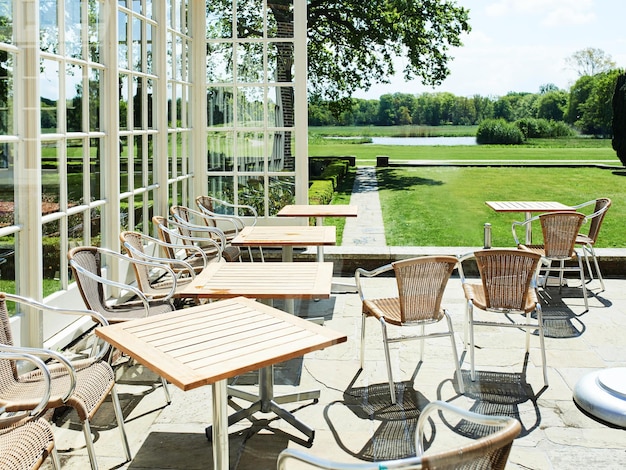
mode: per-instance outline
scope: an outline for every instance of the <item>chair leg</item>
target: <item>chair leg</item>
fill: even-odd
[[[595,251],[592,245],[588,245],[588,250],[590,251],[594,264],[598,278],[600,282],[602,291],[604,291],[605,287],[601,271],[600,270],[599,264],[596,256]],[[583,252],[587,253],[586,252],[585,248],[583,248]],[[590,273],[591,278],[593,279],[592,273],[591,275]],[[591,273],[591,269],[590,272]]]
[[[364,367],[364,356],[365,346],[364,342],[365,340],[365,336],[366,316],[363,312],[362,317],[361,334],[360,355],[360,367],[363,371]]]
[[[450,334],[452,349],[453,357],[455,365],[457,376],[457,381],[460,393],[463,394],[465,393],[463,380],[462,378],[460,366],[454,335],[452,323],[449,313],[445,312],[446,318],[448,325],[448,330]]]
[[[91,467],[92,470],[97,470],[98,468],[93,441],[92,439],[89,420],[87,418],[82,425],[85,440],[89,458]]]
[[[423,361],[424,347],[424,341],[425,329],[425,325],[422,324],[420,329],[422,338],[420,340],[420,352],[419,361],[421,362]]]
[[[536,309],[538,324],[540,343],[542,358],[543,371],[544,379],[544,383],[547,388],[548,385],[548,380],[547,367],[545,346],[544,333],[544,327],[543,323],[542,310],[541,306],[537,303]]]
[[[528,328],[523,328],[525,329],[526,337],[526,341],[525,345],[526,351],[528,354],[530,347],[530,329]],[[525,321],[527,325],[530,324],[531,314],[531,312],[527,312],[526,315]]]
[[[391,399],[392,405],[396,403],[395,385],[393,380],[391,363],[387,333],[386,324],[383,317],[380,320],[382,330],[382,334],[384,346],[388,377],[390,392]]]
[[[580,275],[582,287],[585,306],[585,311],[589,311],[588,302],[587,291],[585,282],[584,277],[584,271],[581,257],[577,255]]]
[[[56,470],[61,470],[61,466],[58,451],[55,445],[52,450],[50,456],[52,464],[53,469]]]
[[[563,292],[562,291],[563,280],[564,274],[564,261],[562,260],[560,261],[559,280],[559,293]]]
[[[470,301],[468,304],[468,322],[470,341],[470,377],[472,381],[475,381],[475,373],[474,340],[473,315],[473,306]]]
[[[111,396],[115,414],[118,426],[122,440],[124,451],[126,457],[126,461],[131,461],[132,458],[129,444],[125,428],[124,419],[122,410],[116,388],[116,386],[114,386],[111,391]]]

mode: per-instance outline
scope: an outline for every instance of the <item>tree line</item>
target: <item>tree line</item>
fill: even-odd
[[[478,125],[485,119],[502,119],[510,123],[526,119],[543,119],[567,124],[583,134],[607,137],[612,137],[612,100],[618,76],[625,71],[618,69],[613,69],[589,75],[582,75],[568,90],[560,89],[553,84],[542,85],[537,93],[521,92],[512,92],[500,97],[474,95],[470,97],[457,96],[448,92],[414,94],[402,93],[385,94],[376,99],[350,98],[339,107],[335,102],[312,98],[309,102],[309,126],[363,126],[422,125],[429,126],[452,125]]]

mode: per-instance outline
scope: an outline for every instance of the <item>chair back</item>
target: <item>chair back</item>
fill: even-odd
[[[402,323],[415,321],[438,320],[441,316],[441,302],[446,285],[458,261],[457,257],[449,256],[427,256],[399,261],[392,263],[395,272],[399,294],[401,317]]]
[[[102,284],[96,280],[86,275],[84,271],[102,277],[100,253],[98,251],[97,247],[89,246],[80,246],[72,249],[67,254],[74,277],[86,307],[106,316],[110,310],[106,304],[104,289]]]
[[[572,212],[564,211],[562,212],[556,212],[546,213],[539,216],[543,235],[545,257],[552,259],[567,259],[572,257],[574,253],[576,238],[585,219],[585,215],[578,212]]]
[[[4,293],[0,293],[0,323],[2,328],[0,328],[0,345],[13,346],[14,344],[11,328],[8,310]],[[0,360],[0,384],[3,384],[7,382],[11,383],[17,378],[18,374],[15,362],[16,361]]]
[[[143,242],[143,236],[141,233],[128,231],[125,231],[120,234],[120,239],[125,249],[128,256],[132,258],[136,257],[138,253],[145,254]],[[144,292],[149,292],[151,284],[150,273],[147,265],[138,263],[131,263],[134,271],[138,286]]]
[[[594,212],[587,217],[590,221],[588,236],[594,245],[595,244],[604,218],[607,212],[611,205],[611,199],[607,198],[597,198],[595,205]]]
[[[474,254],[482,282],[487,308],[491,310],[516,311],[525,311],[528,292],[537,273],[541,255],[529,251],[514,249],[487,249],[474,252]]]

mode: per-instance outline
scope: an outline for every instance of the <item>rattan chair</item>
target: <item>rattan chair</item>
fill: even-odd
[[[530,330],[537,330],[539,335],[545,386],[548,383],[542,311],[536,292],[536,280],[541,257],[538,253],[517,249],[488,249],[475,252],[460,259],[462,285],[466,301],[466,317],[464,337],[464,343],[467,348],[467,329],[469,329],[470,362],[471,368],[470,374],[471,380],[475,380],[475,343],[474,326],[505,327],[526,330],[526,352],[529,353],[530,339]],[[462,263],[471,258],[475,259],[480,275],[480,283],[475,283],[465,277]],[[474,307],[490,314],[490,320],[476,320],[474,316]],[[525,321],[516,321],[512,315],[525,315]],[[536,311],[536,322],[530,315]],[[508,319],[502,319],[506,315]]]
[[[99,356],[77,362],[72,362],[58,352],[46,349],[18,347],[14,346],[6,302],[11,301],[34,310],[72,314],[89,315],[93,320],[101,325],[107,325],[106,319],[94,311],[84,311],[54,308],[20,296],[0,293],[0,350],[35,355],[43,360],[47,361],[46,367],[50,373],[49,384],[45,374],[38,370],[19,374],[15,359],[0,359],[0,404],[7,412],[20,412],[35,409],[49,389],[49,397],[44,407],[48,409],[68,406],[75,410],[81,422],[92,469],[98,468],[93,441],[91,436],[90,421],[110,394],[117,422],[122,438],[126,461],[131,459],[130,450],[124,427],[123,416],[115,386],[115,376],[113,370],[104,357],[108,349],[103,347]]]
[[[425,406],[419,415],[416,434],[416,456],[394,460],[367,462],[341,463],[321,457],[314,456],[297,449],[285,449],[278,455],[277,470],[288,470],[291,461],[298,463],[292,468],[316,468],[330,470],[430,469],[445,470],[475,470],[479,469],[492,470],[504,470],[506,465],[513,442],[521,430],[521,425],[516,419],[504,416],[491,416],[470,412],[441,401],[434,401]],[[437,443],[435,439],[444,434],[443,428],[449,428],[455,435],[462,436],[452,445],[448,445],[441,451],[424,451],[427,428],[431,428],[432,444]],[[465,431],[467,428],[483,431],[474,439],[467,439]],[[446,419],[440,426],[434,424],[434,413],[438,413]],[[456,418],[457,425],[452,425],[452,418]]]
[[[572,207],[578,211],[587,207],[594,206],[593,212],[585,217],[585,222],[589,222],[589,229],[587,233],[578,233],[575,243],[582,247],[582,251],[591,281],[594,277],[589,260],[589,255],[592,258],[598,278],[603,292],[605,288],[602,274],[599,266],[594,248],[605,216],[612,203],[611,199],[607,198],[599,198]]]
[[[216,223],[215,218],[207,216],[201,212],[191,209],[185,206],[175,205],[170,208],[170,213],[176,224],[175,224],[180,233],[186,237],[198,237],[196,244],[202,245],[204,237],[209,237],[217,241],[222,246],[222,255],[226,261],[230,261],[241,260],[241,252],[239,247],[232,246],[230,242],[238,233],[238,229],[234,226],[226,231]],[[216,236],[217,230],[219,232]]]
[[[181,260],[192,266],[196,274],[201,272],[207,265],[207,263],[217,260],[218,261],[222,259],[221,252],[221,246],[213,240],[208,242],[214,246],[218,253],[209,257],[205,251],[191,242],[183,243],[180,233],[174,228],[168,227],[168,218],[161,216],[153,216],[152,221],[157,231],[159,239],[163,242],[162,246],[165,256],[172,260]]]
[[[464,394],[464,389],[456,347],[451,319],[447,311],[441,308],[441,302],[444,291],[451,274],[458,262],[457,258],[450,256],[427,256],[399,261],[381,267],[371,272],[359,267],[355,273],[356,286],[362,301],[361,356],[361,369],[364,368],[366,318],[373,317],[379,321],[382,331],[391,399],[392,403],[396,403],[396,398],[389,347],[389,343],[415,339],[421,340],[420,353],[420,362],[423,358],[424,339],[449,336],[452,347],[452,356],[456,370],[459,390]],[[390,298],[368,298],[362,277],[374,277],[392,270],[394,271],[398,289],[398,296]],[[407,336],[388,337],[387,324],[403,328],[413,326],[420,327],[420,333]],[[444,332],[434,332],[426,334],[425,327],[439,322],[445,318],[449,329]]]
[[[202,195],[195,198],[196,204],[201,213],[209,217],[205,222],[216,227],[222,228],[228,240],[232,240],[244,227],[256,225],[258,217],[256,209],[250,205],[234,204],[206,195]],[[261,261],[264,261],[264,257],[262,247],[258,247]],[[248,247],[249,256],[251,261],[253,261],[252,248]],[[242,215],[246,216],[248,219],[244,219]]]
[[[155,269],[149,265],[138,263],[133,263],[133,267],[137,284],[141,291],[149,297],[156,298],[169,295],[172,290],[176,293],[194,278],[196,274],[194,267],[184,260],[165,258],[148,254],[147,250],[157,250],[161,247],[177,251],[187,248],[181,245],[169,245],[165,247],[165,243],[160,240],[138,232],[125,231],[120,234],[122,245],[129,257],[139,260],[156,263],[160,266],[166,266],[172,271],[164,274],[163,269]],[[201,257],[206,257],[203,251],[198,249]]]
[[[68,253],[69,263],[83,300],[87,308],[97,311],[111,323],[130,320],[173,311],[174,307],[172,302],[175,286],[171,287],[168,295],[159,295],[159,298],[150,298],[137,287],[110,279],[103,275],[104,264],[101,258],[106,258],[109,263],[120,261],[141,265],[145,263],[156,268],[162,268],[157,264],[134,259],[116,252],[99,247],[85,246],[72,248]],[[121,297],[111,298],[104,290],[115,289],[120,291]]]
[[[550,272],[559,271],[559,290],[562,286],[565,272],[577,271],[580,277],[586,312],[589,308],[582,259],[575,249],[575,243],[581,227],[585,220],[584,214],[571,211],[562,211],[542,214],[522,222],[513,222],[512,227],[513,237],[518,248],[534,252],[541,255],[546,266],[542,268],[544,272],[543,283],[547,287]],[[533,244],[525,245],[520,242],[516,232],[517,227],[525,227],[536,219],[540,221],[543,237],[543,244]],[[566,265],[565,262],[572,260],[576,261],[576,265]],[[554,262],[558,262],[558,267],[554,267]]]
[[[32,410],[19,413],[7,413],[5,406],[0,406],[0,469],[15,470],[25,470],[38,469],[50,456],[53,469],[60,470],[60,463],[58,453],[55,445],[53,432],[50,424],[47,420],[40,417],[46,409],[50,396],[51,382],[50,373],[42,360],[31,354],[12,352],[0,351],[0,361],[24,361],[29,363],[33,370],[38,369],[44,382],[43,391],[40,402]]]

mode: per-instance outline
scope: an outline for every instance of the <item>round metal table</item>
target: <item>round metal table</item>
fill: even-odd
[[[619,368],[609,368],[596,371],[587,374],[578,381],[574,389],[574,400],[580,407],[591,415],[596,417],[608,423],[616,425],[620,427],[626,427],[626,367]]]

